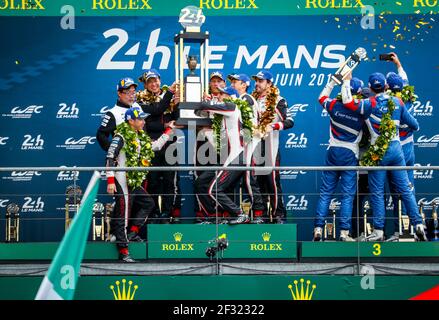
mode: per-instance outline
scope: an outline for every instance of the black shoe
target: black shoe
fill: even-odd
[[[137,261],[132,258],[129,254],[119,254],[119,259],[121,262],[128,263],[136,263]]]
[[[259,217],[256,217],[249,223],[254,224],[261,224],[265,223],[262,217],[258,216]]]
[[[127,237],[129,242],[144,242],[144,241],[138,234],[134,232],[129,232],[131,233],[128,233]]]
[[[236,219],[231,220],[229,223],[231,225],[241,224],[245,224],[250,222],[249,216],[245,214],[241,213],[243,214],[239,214]]]

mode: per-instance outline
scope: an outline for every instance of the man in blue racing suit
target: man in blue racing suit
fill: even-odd
[[[364,100],[358,100],[353,98],[350,90],[350,79],[353,75],[349,75],[342,85],[342,96],[343,102],[346,108],[359,114],[363,115],[367,118],[366,123],[369,129],[371,136],[371,147],[373,147],[380,136],[380,128],[381,122],[389,110],[389,101],[393,101],[395,107],[390,116],[396,127],[396,133],[399,132],[400,123],[407,124],[409,128],[415,131],[419,129],[418,121],[409,114],[402,100],[396,97],[392,97],[385,93],[387,86],[386,79],[384,75],[380,73],[374,73],[369,78],[369,85],[375,96]],[[364,240],[369,241],[384,241],[384,236],[385,208],[383,195],[385,190],[386,171],[382,170],[374,171],[369,172],[368,178],[373,216],[374,231]],[[417,240],[426,241],[424,228],[414,195],[411,190],[410,183],[406,171],[395,170],[397,171],[390,171],[390,183],[394,185],[397,193],[401,195],[405,207],[412,223],[415,227]],[[378,163],[379,166],[405,166],[405,162],[399,138],[399,134],[395,134],[389,137],[388,147],[383,156]]]
[[[359,145],[362,135],[362,130],[364,123],[364,116],[354,112],[345,108],[340,97],[335,99],[329,97],[335,85],[335,81],[331,81],[324,88],[319,97],[319,102],[326,110],[330,117],[330,134],[329,147],[327,151],[325,165],[328,166],[358,166]],[[330,202],[339,181],[340,180],[342,197],[341,195],[340,241],[355,241],[350,235],[353,200],[356,192],[357,179],[355,171],[324,171],[322,174],[322,181],[314,226],[314,241],[321,241],[322,237],[322,229],[325,224],[325,219],[328,214]],[[363,83],[360,79],[355,78],[350,81],[350,88],[352,95],[361,94],[361,88]]]

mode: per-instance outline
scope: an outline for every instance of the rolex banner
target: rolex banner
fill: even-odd
[[[241,258],[260,259],[286,259],[295,260],[297,257],[297,247],[296,224],[274,225],[243,225],[237,226],[219,225],[218,228],[214,225],[169,225],[149,224],[148,229],[148,259],[170,259],[174,258],[193,259],[209,259],[206,253],[209,248],[218,248],[218,238],[226,239],[228,243],[228,247],[221,252],[217,251],[214,257],[237,259]]]
[[[100,178],[100,174],[96,171],[92,177],[86,190],[79,209],[68,231],[61,242],[47,273],[42,282],[34,300],[71,300],[73,299],[79,274],[81,262],[83,258],[84,253],[92,216],[92,210],[98,190]]]

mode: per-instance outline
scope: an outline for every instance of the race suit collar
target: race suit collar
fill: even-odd
[[[116,105],[120,107],[129,109],[131,106],[122,102],[119,100],[117,100]]]

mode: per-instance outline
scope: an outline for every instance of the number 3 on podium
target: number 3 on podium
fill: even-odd
[[[377,256],[381,255],[382,251],[381,250],[381,245],[377,243],[373,245],[374,250],[375,249],[372,253],[373,253],[373,255]]]

